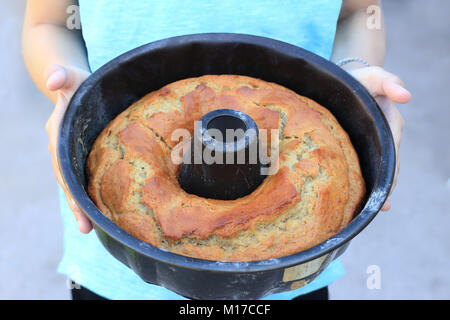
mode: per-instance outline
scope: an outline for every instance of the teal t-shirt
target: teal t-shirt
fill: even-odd
[[[161,39],[180,35],[209,32],[227,32],[249,34],[267,37],[287,42],[302,47],[328,59],[331,55],[337,21],[341,6],[341,0],[194,0],[161,0],[79,0],[82,30],[87,50],[90,69],[94,71],[115,57],[138,46]],[[65,200],[64,195],[60,189],[60,199],[64,230],[64,256],[57,270],[90,290],[108,299],[186,299],[165,288],[145,283],[133,271],[110,255],[98,240],[94,232],[87,235],[81,234],[78,230],[76,221]],[[292,291],[269,295],[265,299],[290,299],[328,285],[345,273],[340,260],[334,260],[320,276],[306,286]]]

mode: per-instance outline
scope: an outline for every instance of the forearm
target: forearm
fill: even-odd
[[[37,86],[48,98],[54,102],[56,101],[56,93],[47,89],[44,76],[44,72],[47,67],[53,64],[57,64],[65,66],[73,66],[85,70],[89,70],[84,44],[82,40],[80,31],[66,29],[65,25],[52,23],[33,23],[26,20],[24,26],[22,38],[22,42],[23,54],[26,66],[33,80]]]
[[[358,9],[339,20],[331,60],[335,62],[348,57],[357,57],[363,59],[373,66],[382,66],[384,62],[385,50],[385,34],[383,17],[380,9],[380,21],[379,28],[369,28],[366,23],[370,17],[367,12],[367,7],[363,7]],[[356,63],[352,63],[345,66],[347,70],[361,66]]]

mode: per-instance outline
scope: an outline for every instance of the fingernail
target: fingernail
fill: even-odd
[[[396,88],[404,93],[410,94],[408,90],[406,88],[399,84],[395,83],[392,84],[396,87]]]

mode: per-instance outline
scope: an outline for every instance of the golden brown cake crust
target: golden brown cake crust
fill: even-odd
[[[233,75],[209,75],[175,82],[143,97],[110,122],[95,142],[87,160],[87,171],[89,179],[88,192],[100,210],[120,227],[135,237],[152,245],[186,256],[219,261],[250,261],[281,257],[307,249],[331,237],[349,223],[364,198],[365,188],[357,155],[347,135],[330,112],[320,105],[281,86],[250,77]],[[179,128],[188,129],[192,135],[194,123],[208,112],[220,108],[238,109],[254,119],[260,129],[279,129],[280,154],[278,172],[266,178],[260,186],[248,196],[234,200],[218,200],[202,198],[185,192],[178,184],[177,175],[178,167],[171,162],[171,152],[178,142],[171,139],[172,132]]]

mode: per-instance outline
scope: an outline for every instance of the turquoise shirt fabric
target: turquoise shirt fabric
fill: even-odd
[[[94,71],[110,60],[127,51],[144,44],[161,39],[180,35],[209,32],[228,32],[249,34],[267,37],[287,42],[302,47],[328,59],[331,55],[337,21],[341,6],[341,0],[218,0],[163,0],[79,0],[82,30],[87,50],[90,69]],[[64,254],[58,271],[103,297],[111,299],[186,299],[165,288],[145,283],[130,269],[111,256],[102,245],[93,231],[87,235],[81,234],[78,230],[76,221],[65,200],[63,193],[60,189],[60,201],[64,230]],[[306,286],[292,291],[269,295],[264,299],[288,299],[325,287],[345,274],[344,269],[339,260],[334,260],[320,276]]]

